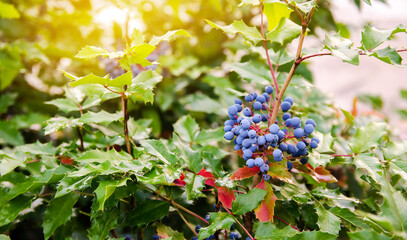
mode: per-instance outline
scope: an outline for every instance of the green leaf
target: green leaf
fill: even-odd
[[[174,132],[179,135],[180,138],[184,141],[190,143],[194,141],[196,137],[199,130],[199,126],[195,120],[189,115],[185,116],[184,116],[177,121],[173,126],[174,128]]]
[[[381,164],[378,158],[375,157],[371,154],[358,154],[353,157],[353,163],[357,168],[361,169],[365,169],[372,178],[376,181],[377,181],[379,176],[378,173],[381,169]]]
[[[352,125],[353,127],[354,123],[354,117],[350,112],[343,109],[341,109],[341,110],[345,117],[348,123]]]
[[[136,76],[136,77],[132,79],[131,85],[130,87],[141,85],[146,88],[148,89],[152,89],[155,88],[156,84],[162,81],[163,76],[154,71],[150,70],[145,70],[147,71],[143,71]]]
[[[10,240],[10,237],[6,235],[0,234],[0,240]]]
[[[44,214],[42,227],[43,225],[44,237],[45,239],[49,239],[55,230],[60,226],[67,222],[71,217],[72,213],[72,209],[75,204],[79,199],[79,195],[71,193],[59,198],[54,198],[49,204]]]
[[[386,134],[387,130],[387,125],[384,123],[371,122],[370,124],[364,127],[358,128],[355,136],[352,140],[349,145],[351,149],[354,153],[359,153],[364,152],[374,147],[378,146],[378,143],[382,137]]]
[[[94,112],[88,112],[81,116],[78,121],[79,123],[90,124],[103,124],[107,125],[115,121],[123,120],[123,115],[120,113],[114,113],[114,114],[106,112],[107,111],[102,110],[96,113]]]
[[[316,151],[312,151],[309,155],[309,162],[311,165],[311,166],[315,168],[319,166],[323,166],[325,167],[334,157],[330,156],[332,155],[324,154],[320,154],[320,153]]]
[[[185,240],[185,239],[182,233],[172,230],[171,228],[162,224],[157,224],[157,235],[158,235],[162,238],[168,238],[168,237],[173,240]]]
[[[270,31],[274,29],[279,23],[282,18],[289,18],[290,14],[293,10],[290,9],[286,4],[278,2],[273,2],[275,3],[268,3],[264,4],[264,14],[265,14],[267,18],[268,28]]]
[[[403,142],[399,142],[395,143],[391,142],[386,146],[382,150],[384,159],[387,160],[393,160],[403,156],[403,155],[407,153],[407,141],[401,141]]]
[[[14,6],[14,5],[8,3],[2,2],[0,0],[0,18],[13,19],[20,18],[20,14]]]
[[[269,239],[278,240],[285,240],[290,238],[297,234],[299,232],[289,226],[287,226],[281,229],[277,228],[273,223],[269,222],[260,222],[255,234],[255,238],[258,240],[271,240]]]
[[[211,211],[210,216],[210,224],[208,227],[202,228],[200,229],[199,234],[199,240],[207,238],[218,230],[221,229],[230,229],[231,225],[235,222],[232,216],[228,213],[223,212],[213,213]]]
[[[190,173],[187,173],[184,181],[186,182],[185,190],[188,200],[193,200],[201,196],[202,194],[202,190],[205,186],[204,182],[205,180],[205,178],[199,175],[194,174]]]
[[[191,37],[188,32],[182,29],[180,29],[178,30],[168,31],[167,33],[161,36],[157,37],[158,36],[153,36],[153,37],[149,43],[149,44],[154,45],[154,46],[158,44],[162,41],[171,41],[175,40],[178,36],[182,36]]]
[[[3,176],[12,171],[19,166],[24,166],[25,156],[21,155],[23,154],[13,155],[9,154],[11,155],[4,154],[0,149],[0,161],[1,159],[0,166],[0,176]]]
[[[92,175],[86,175],[84,176],[77,176],[73,177],[67,176],[62,179],[59,183],[57,188],[57,192],[54,198],[58,198],[67,194],[75,190],[81,190],[90,187],[92,180],[96,177]]]
[[[353,240],[367,240],[365,239],[374,240],[390,240],[395,238],[388,237],[381,233],[371,230],[361,230],[363,231],[353,232],[349,232],[347,233],[350,239]]]
[[[127,49],[126,50],[123,56],[120,60],[119,62],[121,67],[127,71],[131,71],[131,65],[138,64],[142,65],[144,67],[151,65],[151,64],[152,63],[145,59],[154,51],[156,47],[150,44],[141,44],[139,45],[133,46]]]
[[[206,95],[203,94],[199,92],[197,93],[188,95],[185,97],[180,99],[180,102],[187,110],[197,112],[201,112],[217,114],[221,114],[225,113],[226,115],[226,111],[222,111],[223,107],[219,102],[214,100]]]
[[[15,146],[23,145],[24,144],[24,140],[18,129],[14,128],[16,127],[10,124],[12,123],[6,121],[0,120],[0,144],[2,144],[7,145],[7,144]]]
[[[233,213],[238,215],[242,215],[256,208],[264,199],[267,193],[268,192],[262,189],[256,188],[255,189],[251,189],[248,193],[244,194],[241,194],[237,195],[236,199],[232,204],[232,211]]]
[[[187,165],[188,165],[189,169],[198,174],[203,167],[203,162],[201,156],[200,151],[191,149],[189,145],[182,142],[178,135],[174,135],[173,138],[179,152],[177,155],[182,158]]]
[[[338,235],[340,228],[341,220],[333,214],[325,209],[323,206],[318,206],[316,209],[318,217],[318,221],[317,224],[319,227],[321,232],[325,232],[334,235]]]
[[[154,101],[154,94],[151,89],[147,88],[144,86],[140,84],[140,85],[131,86],[131,87],[127,89],[126,94],[134,103],[138,101],[143,101],[145,104],[150,101],[151,105]]]
[[[372,56],[373,56],[386,63],[396,65],[401,65],[402,63],[402,58],[396,50],[397,49],[391,48],[388,45],[386,48],[373,51],[373,53],[369,55]]]
[[[43,143],[42,143],[38,141],[36,142],[31,144],[27,144],[17,147],[18,150],[27,154],[36,155],[47,156],[45,155],[53,156],[55,155],[57,150],[53,145],[51,142]]]
[[[133,226],[143,226],[148,224],[151,222],[159,220],[168,215],[170,204],[168,203],[169,202],[156,200],[146,199],[146,201],[142,203],[137,205],[135,209],[131,210],[127,215],[127,223]]]
[[[370,229],[371,227],[365,223],[365,221],[359,216],[350,210],[346,208],[341,208],[336,206],[336,207],[331,208],[329,211],[330,212],[336,216],[340,218],[346,222],[351,224],[359,228],[364,229]]]
[[[107,84],[107,86],[116,87],[122,89],[124,85],[130,86],[132,82],[132,77],[133,79],[132,72],[130,71],[117,77],[108,81]]]
[[[201,129],[198,134],[198,135],[195,140],[195,143],[203,145],[209,145],[212,143],[216,143],[222,141],[224,137],[224,133],[223,128],[219,127],[220,128],[210,129]]]
[[[166,164],[175,165],[178,161],[178,159],[176,155],[168,149],[166,145],[160,140],[144,140],[140,141],[140,143],[145,149],[148,153],[157,157]]]
[[[68,128],[68,127],[71,128],[79,126],[80,126],[84,125],[78,121],[80,119],[68,119],[64,117],[55,117],[57,118],[52,118],[47,121],[46,124],[47,124],[45,128],[43,129],[45,130],[44,134],[47,135],[53,132],[55,132],[61,129]]]
[[[112,59],[113,58],[117,58],[122,56],[123,54],[123,52],[118,52],[110,53],[106,50],[102,48],[93,46],[87,46],[83,48],[82,48],[75,57],[78,58],[85,59],[89,59],[94,58],[100,56],[105,57],[107,56]]]
[[[104,212],[98,212],[92,219],[92,223],[91,227],[88,231],[88,235],[87,236],[89,240],[104,240],[109,237],[109,233],[111,229],[113,229],[117,227],[118,211],[116,208],[113,208],[109,210]]]
[[[400,25],[392,29],[388,30],[380,30],[374,27],[369,27],[371,26],[367,25],[362,33],[362,38],[361,42],[362,44],[362,48],[369,51],[372,50],[380,45],[385,41],[389,39],[393,34],[401,32],[406,32],[407,27],[403,25]]]
[[[238,63],[233,63],[230,67],[231,70],[236,72],[246,80],[250,83],[254,82],[260,85],[266,85],[270,83],[271,77],[270,71],[267,69],[266,65],[262,63],[258,63],[253,61],[248,61],[250,62]]]
[[[381,110],[383,106],[383,101],[380,96],[376,95],[364,94],[362,94],[358,96],[358,98],[360,101],[371,105],[372,108],[376,110]]]
[[[15,77],[19,74],[20,70],[24,68],[19,52],[15,52],[9,53],[2,51],[1,52],[1,47],[0,50],[0,91],[4,90],[6,88],[11,84]]]
[[[318,231],[304,231],[288,239],[293,240],[314,240],[318,239],[331,240],[336,240],[338,236],[336,235],[331,235],[331,234]]]
[[[15,100],[17,97],[17,93],[4,93],[0,95],[0,114],[7,112],[8,107],[12,106],[14,104]]]
[[[132,139],[137,140],[148,139],[151,132],[151,128],[148,127],[152,124],[152,119],[140,119],[136,121],[132,118],[129,118],[128,125],[129,135]]]
[[[79,111],[79,107],[76,103],[69,99],[63,98],[58,98],[60,99],[55,99],[44,103],[49,104],[56,106],[59,110],[65,112],[63,113],[67,113],[75,111]]]
[[[221,160],[213,155],[209,152],[206,152],[202,149],[201,155],[206,167],[205,168],[212,173],[217,177],[220,177],[222,174]]]
[[[333,56],[336,56],[340,58],[345,62],[352,63],[350,64],[358,65],[359,63],[359,54],[358,50],[354,49],[350,49],[354,42],[346,38],[343,38],[340,34],[336,34],[332,36],[325,35],[325,39],[324,40],[325,46],[323,47],[331,51]]]
[[[99,84],[103,86],[105,86],[109,80],[109,76],[101,77],[97,76],[92,73],[83,77],[76,77],[74,82],[72,82],[70,83],[72,87],[74,87],[85,84]]]
[[[400,92],[400,94],[402,98],[407,100],[407,89],[401,89]]]
[[[104,205],[107,199],[113,194],[117,187],[124,186],[125,186],[127,181],[130,178],[122,178],[124,179],[116,180],[106,180],[100,181],[98,186],[94,191],[96,195],[96,200],[98,203],[98,210],[104,210]]]
[[[266,34],[267,39],[272,41],[273,42],[277,42],[281,44],[289,43],[294,39],[300,36],[302,28],[298,25],[287,18],[282,18],[278,25],[271,31]]]
[[[317,7],[317,4],[315,0],[307,1],[301,3],[297,3],[297,1],[293,0],[289,2],[298,8],[303,12],[306,13],[310,12],[313,8]]]
[[[19,214],[25,209],[30,208],[33,200],[32,196],[28,197],[23,195],[21,195],[9,201],[0,201],[0,227],[8,224],[14,221]]]
[[[256,45],[259,41],[263,40],[261,33],[254,27],[250,27],[246,25],[243,21],[243,20],[238,21],[234,21],[232,24],[225,26],[221,26],[210,21],[205,19],[206,22],[213,28],[217,28],[223,30],[225,33],[230,34],[234,34],[239,33],[243,35],[247,40],[251,41],[253,45]]]

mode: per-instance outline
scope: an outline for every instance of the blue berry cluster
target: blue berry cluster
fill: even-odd
[[[272,100],[273,86],[267,86],[264,93],[260,95],[254,93],[244,96],[248,106],[244,108],[243,103],[240,99],[236,99],[234,104],[228,108],[229,120],[225,120],[224,129],[225,133],[223,137],[227,140],[233,140],[235,151],[242,150],[242,156],[249,168],[259,167],[265,180],[269,180],[271,176],[267,174],[270,160],[277,162],[281,162],[284,158],[287,160],[287,169],[290,171],[293,167],[292,161],[299,160],[302,164],[306,164],[308,160],[309,149],[318,148],[319,139],[315,137],[311,139],[310,136],[314,131],[317,123],[312,119],[306,120],[304,125],[299,117],[294,117],[288,112],[294,104],[293,98],[289,97],[285,98],[280,107],[283,113],[274,123],[269,122],[272,111]]]

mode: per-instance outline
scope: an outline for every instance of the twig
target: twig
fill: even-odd
[[[340,154],[332,154],[329,156],[336,157],[352,157],[355,155],[351,154],[344,155]]]
[[[275,218],[290,226],[292,228],[298,231],[300,231],[298,228],[293,226],[289,223],[283,219],[279,217],[274,215],[274,219]]]
[[[134,157],[132,151],[129,138],[128,131],[128,122],[127,105],[128,101],[127,97],[123,91],[121,94],[122,105],[122,109],[124,118],[124,132],[125,140],[127,148],[128,153],[133,157]]]
[[[27,161],[26,164],[37,162],[41,161],[41,159],[37,159],[35,160]]]
[[[191,231],[198,237],[198,235],[195,231],[195,230],[189,223],[178,209],[176,209],[178,213],[182,219]]]
[[[222,206],[235,220],[246,233],[252,240],[255,240],[249,232],[237,219],[234,215],[234,214],[230,212],[227,208],[222,205]]]
[[[76,128],[77,132],[80,142],[80,146],[78,147],[79,151],[83,152],[84,150],[84,146],[83,137],[81,131],[81,127],[77,126]]]

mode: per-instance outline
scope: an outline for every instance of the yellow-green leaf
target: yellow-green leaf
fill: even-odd
[[[6,18],[11,19],[20,18],[20,14],[15,7],[11,4],[3,2],[0,1],[0,18]]]
[[[158,44],[162,41],[171,41],[175,40],[178,36],[183,36],[190,37],[190,35],[186,30],[180,29],[178,30],[168,31],[167,33],[161,36],[154,36],[149,43],[149,44],[154,46]]]
[[[266,15],[268,22],[268,27],[269,31],[273,30],[279,23],[282,18],[289,18],[290,14],[293,10],[290,9],[286,4],[279,2],[273,2],[275,3],[264,4],[264,14]]]
[[[259,32],[257,28],[247,26],[243,21],[243,20],[238,21],[234,21],[232,24],[225,26],[221,26],[212,22],[208,20],[205,20],[208,24],[214,28],[217,28],[222,30],[226,33],[231,34],[241,33],[244,37],[250,41],[255,45],[256,44],[263,39],[260,32]]]

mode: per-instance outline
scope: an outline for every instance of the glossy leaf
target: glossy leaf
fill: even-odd
[[[155,50],[155,46],[154,46],[150,44],[142,44],[134,46],[133,46],[127,49],[122,57],[119,61],[121,67],[127,71],[131,71],[131,65],[138,64],[139,64],[144,67],[151,65],[152,65],[152,63],[145,59]]]
[[[124,179],[116,180],[106,180],[100,181],[98,186],[94,191],[96,195],[96,200],[98,203],[98,210],[104,210],[104,205],[107,199],[113,194],[116,189],[117,188],[121,186],[125,186],[127,181],[130,178],[122,178]]]
[[[352,63],[350,64],[358,65],[359,63],[359,54],[358,50],[354,49],[350,49],[354,42],[346,38],[343,38],[340,34],[336,34],[332,36],[325,35],[324,44],[325,42],[325,48],[331,51],[333,56],[336,56],[340,58],[345,62]]]
[[[207,227],[201,228],[199,234],[199,238],[197,239],[201,240],[207,238],[213,234],[218,230],[223,229],[230,229],[231,225],[235,222],[232,216],[228,213],[223,212],[219,212],[217,213],[210,213],[210,225]]]
[[[357,214],[346,208],[341,208],[336,206],[330,209],[329,208],[329,212],[340,218],[346,222],[351,224],[361,229],[370,229],[371,227],[367,224],[365,222],[362,218],[362,217],[357,215]]]
[[[352,140],[350,144],[350,146],[351,150],[355,153],[359,153],[364,152],[372,148],[377,146],[380,139],[385,135],[387,131],[386,132],[387,127],[385,123],[382,123],[372,122],[368,125],[364,127],[358,128],[355,136]]]
[[[331,234],[318,231],[304,231],[290,238],[290,240],[314,240],[318,239],[331,240],[335,240],[337,239],[337,235],[333,235]]]
[[[196,112],[200,112],[218,114],[222,114],[220,113],[225,112],[227,111],[222,111],[223,106],[218,102],[214,100],[208,96],[201,93],[194,93],[196,94],[192,94],[180,99],[180,103],[189,111]]]
[[[396,50],[397,49],[391,48],[388,46],[385,48],[374,51],[371,55],[384,62],[389,64],[400,65],[402,64],[402,58]]]
[[[68,99],[67,99],[59,98],[61,99],[56,99],[49,101],[45,102],[46,104],[50,104],[55,106],[60,110],[66,113],[68,113],[74,111],[79,111],[79,106],[74,102]]]
[[[356,167],[360,169],[363,169],[367,171],[370,177],[371,177],[376,181],[377,181],[379,177],[378,172],[381,171],[381,164],[378,158],[374,156],[371,154],[359,154],[353,157],[354,161],[353,162]]]
[[[274,194],[272,186],[266,182],[265,181],[261,181],[256,187],[257,188],[265,190],[267,194],[266,194],[265,198],[260,204],[254,211],[257,219],[261,222],[267,222],[269,221],[273,222],[274,216],[274,212],[275,202],[277,198]]]
[[[168,203],[169,202],[156,200],[146,199],[146,201],[142,203],[137,205],[135,209],[131,210],[127,216],[127,222],[133,226],[143,226],[148,224],[151,222],[162,219],[163,217],[167,216],[169,210],[170,204]]]
[[[251,189],[248,193],[242,194],[237,195],[236,199],[232,204],[232,212],[235,214],[242,215],[246,213],[247,212],[251,211],[257,207],[264,199],[267,193],[268,192],[264,190],[259,188]]]
[[[4,226],[14,221],[17,217],[23,210],[31,207],[31,204],[33,200],[33,197],[29,197],[22,195],[21,195],[9,201],[4,201],[0,200],[0,226]]]
[[[178,161],[178,160],[175,154],[167,148],[167,146],[160,140],[144,140],[140,141],[140,143],[146,150],[148,153],[153,155],[157,157],[166,164],[168,164],[175,165]]]
[[[264,14],[266,15],[267,19],[268,28],[270,31],[274,29],[278,24],[282,18],[289,18],[290,14],[293,10],[289,8],[286,4],[279,2],[275,2],[273,3],[268,3],[264,4]]]
[[[185,239],[182,233],[172,230],[171,228],[162,224],[157,224],[157,235],[161,237],[162,238],[170,238],[173,240],[185,240]]]
[[[272,163],[270,164],[269,165],[269,171],[267,172],[272,178],[276,178],[285,182],[289,183],[293,183],[293,181],[291,175],[287,169],[286,167],[281,164],[277,163]]]
[[[361,42],[363,48],[369,51],[377,47],[390,38],[393,34],[401,32],[406,32],[406,26],[400,25],[392,29],[386,30],[380,30],[374,27],[367,25],[363,32],[362,33],[362,38]]]
[[[122,89],[124,85],[130,86],[132,84],[132,80],[133,76],[131,71],[128,72],[117,77],[108,81],[107,84],[107,86],[116,87]]]
[[[316,209],[318,216],[318,221],[317,223],[319,227],[321,232],[325,232],[334,235],[338,235],[340,228],[341,220],[333,214],[325,209],[323,206],[318,206]]]
[[[49,204],[44,214],[43,220],[44,238],[49,239],[55,230],[60,226],[67,222],[71,218],[72,214],[72,209],[75,204],[79,199],[79,195],[71,193],[66,195],[59,198],[54,198]]]
[[[202,190],[204,187],[205,186],[204,183],[205,178],[199,175],[188,173],[186,174],[186,180],[185,178],[186,183],[185,190],[188,200],[193,200],[197,198],[202,195]]]
[[[269,70],[264,64],[260,64],[253,61],[248,61],[250,62],[239,63],[235,63],[230,66],[231,70],[235,71],[236,72],[246,80],[250,83],[254,82],[258,84],[266,85],[270,83],[271,75]]]
[[[282,18],[278,25],[271,31],[266,34],[267,39],[273,42],[277,42],[281,44],[289,43],[294,39],[300,36],[301,32],[301,26],[298,25],[287,18]]]
[[[228,189],[227,187],[223,186],[222,186],[218,188],[218,197],[219,201],[223,204],[224,207],[231,209],[232,207],[232,203],[236,198],[233,189]]]
[[[7,112],[8,108],[9,107],[13,105],[17,97],[17,93],[2,93],[0,96],[0,114]]]
[[[114,113],[114,114],[106,112],[107,111],[102,110],[98,112],[97,113],[89,111],[79,118],[78,122],[80,123],[89,124],[103,124],[107,125],[115,121],[118,121],[123,119],[123,115],[120,113]]]
[[[242,168],[240,168],[234,172],[230,178],[232,180],[240,180],[244,179],[249,178],[258,174],[260,170],[258,167],[248,168],[250,167],[245,166]]]
[[[173,126],[174,128],[174,132],[177,133],[180,138],[184,141],[189,143],[194,141],[196,137],[199,130],[199,126],[195,120],[189,115],[185,116],[184,116],[177,121]]]
[[[243,21],[244,20],[236,21],[235,21],[231,24],[226,26],[222,26],[214,23],[208,20],[204,20],[213,28],[217,28],[223,30],[225,33],[230,34],[234,34],[238,33],[242,34],[245,38],[252,42],[253,45],[257,44],[257,43],[263,39],[260,32],[254,27],[250,27],[246,25]]]
[[[182,36],[187,37],[191,37],[188,32],[182,29],[178,29],[180,30],[175,30],[169,31],[165,34],[161,36],[154,36],[149,43],[149,44],[153,45],[157,45],[158,44],[162,41],[172,41],[176,39],[177,37]]]
[[[284,240],[289,239],[298,233],[299,232],[294,229],[290,227],[292,226],[287,226],[281,229],[277,228],[273,223],[269,222],[260,222],[257,229],[255,234],[255,238],[258,240],[267,240],[271,239],[276,240]]]
[[[363,240],[367,239],[376,240],[390,240],[395,238],[388,237],[381,233],[371,230],[362,230],[364,231],[353,232],[349,232],[347,233],[350,239],[353,240]]]
[[[109,80],[108,76],[103,77],[97,76],[92,73],[83,77],[74,77],[74,81],[69,84],[73,87],[74,87],[85,84],[98,84],[103,86],[107,85],[107,83]],[[67,75],[66,72],[65,75]]]
[[[0,121],[0,144],[4,144],[4,145],[8,144],[14,146],[24,145],[24,141],[23,137],[15,126],[14,126],[9,122],[1,120]]]
[[[92,220],[92,224],[90,229],[88,229],[88,234],[87,236],[89,240],[103,240],[109,237],[109,231],[117,227],[118,210],[115,207],[104,212],[97,213],[95,217],[94,215],[91,220]]]

